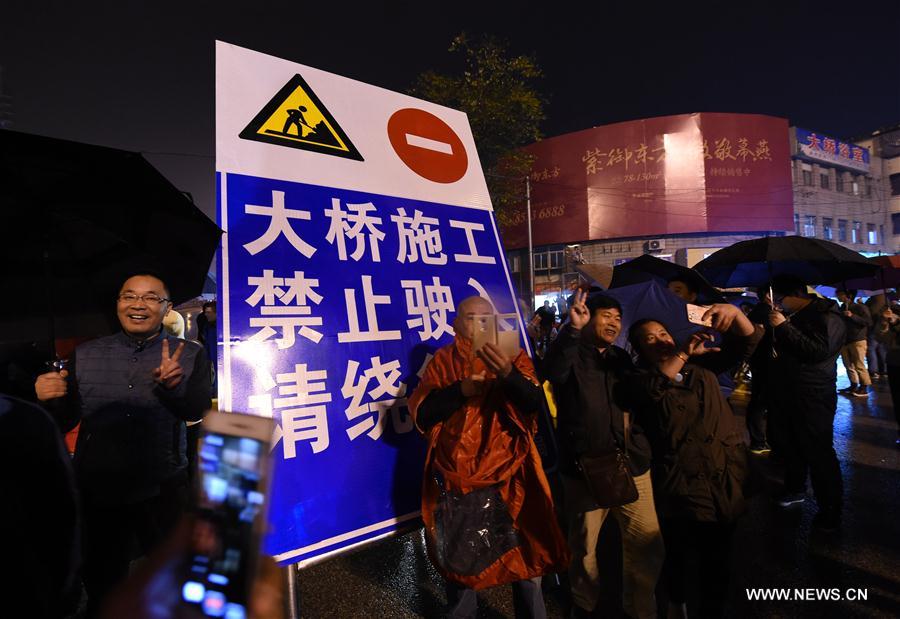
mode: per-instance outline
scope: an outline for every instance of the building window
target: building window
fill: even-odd
[[[829,175],[826,173],[820,173],[820,184],[821,188],[825,189],[829,189],[830,184],[829,181]]]
[[[851,182],[851,190],[852,194],[857,196],[860,195],[860,190],[858,178],[857,176],[854,176]]]
[[[847,220],[839,219],[838,222],[838,242],[847,242]]]
[[[866,197],[871,197],[872,195],[872,191],[873,179],[871,178],[866,178],[866,184],[865,193]]]
[[[853,221],[851,232],[851,242],[857,244],[862,242],[862,223],[859,221]]]
[[[891,196],[900,196],[900,173],[896,173],[889,176],[891,190]]]
[[[513,255],[508,257],[508,261],[509,269],[511,273],[518,273],[520,270],[520,255]]]
[[[810,170],[803,170],[802,175],[803,185],[808,186],[812,186],[813,182],[812,171]]]
[[[564,268],[565,264],[565,256],[564,251],[555,251],[549,253],[550,270],[560,269]]]
[[[878,245],[878,234],[876,229],[876,225],[872,223],[867,223],[867,239],[869,245]]]
[[[804,218],[803,237],[816,237],[816,216],[810,215],[806,215]]]
[[[795,213],[794,216],[794,231],[795,235],[799,236],[800,234],[800,221],[799,214]]]
[[[551,251],[534,254],[534,267],[535,271],[539,271],[558,270],[563,268],[565,263],[564,252],[562,251]]]
[[[835,190],[839,192],[844,192],[844,179],[843,172],[839,171],[836,171],[836,177]]]
[[[833,232],[832,228],[833,224],[833,218],[823,217],[823,239],[828,240],[833,240]]]

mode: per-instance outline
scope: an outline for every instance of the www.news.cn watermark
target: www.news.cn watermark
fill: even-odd
[[[868,590],[855,588],[842,589],[838,588],[830,588],[826,589],[816,588],[745,588],[748,601],[755,601],[866,601],[868,597]]]

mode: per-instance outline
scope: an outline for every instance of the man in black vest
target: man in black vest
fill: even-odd
[[[34,386],[38,398],[53,415],[64,432],[81,423],[74,461],[77,482],[81,493],[84,527],[84,582],[89,595],[88,614],[94,616],[107,593],[127,575],[135,539],[145,554],[165,538],[188,503],[185,421],[199,420],[210,405],[210,366],[201,345],[169,336],[162,330],[162,320],[171,306],[167,287],[159,277],[151,274],[138,274],[126,279],[118,295],[117,310],[122,332],[80,345],[65,370],[39,375]]]

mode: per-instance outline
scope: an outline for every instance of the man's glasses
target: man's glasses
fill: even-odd
[[[143,294],[145,295],[138,295],[131,293],[123,293],[118,296],[118,301],[122,303],[133,303],[139,300],[149,305],[157,306],[169,301],[169,299],[163,298],[153,293]]]

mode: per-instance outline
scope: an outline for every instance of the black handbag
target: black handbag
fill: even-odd
[[[634,502],[638,499],[638,492],[631,473],[628,467],[628,457],[626,452],[617,447],[613,451],[600,455],[583,455],[578,458],[578,464],[589,491],[596,504],[601,508],[607,508],[616,507]]]

